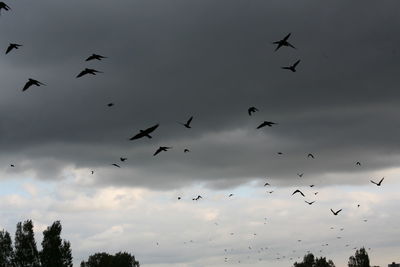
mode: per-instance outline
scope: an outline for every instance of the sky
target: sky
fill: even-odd
[[[43,230],[55,220],[61,220],[64,238],[71,242],[75,265],[93,253],[127,251],[135,255],[143,266],[157,267],[238,266],[290,266],[309,251],[333,260],[337,266],[346,266],[348,258],[360,247],[365,246],[374,265],[384,266],[393,261],[399,262],[400,213],[398,209],[400,182],[397,176],[400,170],[399,71],[399,1],[359,1],[217,0],[132,0],[105,1],[101,0],[20,0],[7,2],[11,11],[0,10],[0,48],[6,49],[9,43],[23,44],[20,48],[0,56],[0,228],[13,233],[17,222],[32,218],[39,245]],[[161,125],[152,133],[152,137],[129,141],[134,134],[156,124]],[[289,42],[297,48],[284,47],[276,51],[274,43],[290,33]],[[28,78],[36,79],[47,85],[21,91]],[[103,73],[75,78],[85,68],[93,68]],[[93,53],[108,57],[100,61],[84,61]],[[292,64],[301,59],[295,73],[281,68]],[[152,156],[159,146],[173,147],[168,151]],[[274,126],[256,129],[263,121],[277,122]],[[384,181],[380,187],[370,183],[383,177]],[[182,126],[192,115],[191,129]],[[248,107],[257,107],[258,111],[249,116]],[[291,194],[299,188],[306,196]],[[199,195],[204,197],[196,202],[191,199]],[[335,217],[331,210],[343,210]],[[304,200],[316,202],[307,206]],[[311,152],[315,158],[306,157]]]

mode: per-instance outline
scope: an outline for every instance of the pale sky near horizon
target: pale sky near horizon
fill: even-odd
[[[308,251],[333,260],[337,266],[345,266],[355,247],[365,246],[374,265],[385,266],[393,261],[400,262],[399,162],[400,156],[399,86],[400,3],[396,1],[336,1],[332,2],[275,0],[270,1],[226,0],[154,0],[138,1],[70,0],[6,1],[11,11],[2,10],[0,18],[0,48],[5,50],[10,42],[24,45],[8,54],[0,53],[0,191],[0,227],[14,234],[17,221],[33,219],[39,247],[43,230],[55,220],[62,220],[64,238],[71,241],[75,265],[95,252],[105,251],[111,254],[123,249],[134,254],[143,266],[157,267],[238,266],[290,266]],[[152,135],[152,139],[127,140],[139,131],[158,123],[160,127]],[[289,41],[297,48],[284,47],[275,52],[274,42],[289,34]],[[37,79],[47,85],[21,91],[28,78]],[[85,67],[103,71],[97,75],[74,78]],[[102,61],[84,61],[92,52],[106,56]],[[295,73],[280,68],[301,60]],[[190,116],[194,117],[191,130],[177,123],[186,121]],[[171,146],[171,150],[152,156],[158,146]],[[255,129],[263,121],[278,122],[274,126]],[[249,117],[246,109],[256,106],[260,110]],[[294,189],[301,189],[306,196],[292,195]],[[380,188],[369,181],[378,181],[385,177]],[[343,210],[335,217],[330,208]],[[198,195],[204,196],[199,202],[191,200]],[[127,157],[127,162],[120,162],[119,157]],[[315,159],[307,158],[308,153],[315,155]],[[304,200],[316,202],[307,206]]]

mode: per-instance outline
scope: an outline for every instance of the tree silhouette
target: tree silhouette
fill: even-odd
[[[14,265],[14,253],[12,245],[12,243],[10,235],[7,231],[2,230],[1,232],[0,230],[0,267],[13,267]]]
[[[369,257],[364,247],[363,247],[358,250],[356,250],[355,255],[356,256],[352,256],[349,258],[348,267],[370,267]]]
[[[70,243],[66,241],[62,242],[60,235],[61,235],[62,227],[60,221],[56,221],[43,232],[42,251],[40,252],[40,256],[42,267],[52,267],[57,266],[64,267],[68,267],[72,266],[72,259],[70,247]]]
[[[294,263],[294,267],[335,267],[334,263],[331,260],[327,261],[325,257],[315,258],[313,254],[311,253],[309,253],[305,255],[303,259],[303,262],[298,263],[296,262]]]
[[[39,267],[40,265],[39,255],[34,237],[33,224],[31,220],[27,220],[22,224],[20,221],[17,225],[15,236],[15,267]]]
[[[124,252],[122,253],[120,252],[114,255],[112,255],[102,252],[104,253],[97,253],[93,255],[90,256],[87,262],[82,261],[80,267],[140,267],[140,265],[138,261],[136,261],[134,256],[128,253]]]

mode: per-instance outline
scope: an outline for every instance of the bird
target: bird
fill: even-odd
[[[312,205],[315,201],[310,202],[306,201],[305,201],[308,205]]]
[[[85,68],[84,70],[79,73],[76,77],[77,78],[81,77],[88,74],[96,75],[96,73],[103,73],[103,72],[93,69]]]
[[[190,124],[193,119],[193,116],[191,116],[187,121],[186,123],[179,123],[181,124],[185,127],[189,129],[191,128]]]
[[[146,137],[151,139],[153,137],[149,135],[151,134],[149,133],[151,133],[159,127],[159,124],[157,124],[144,130],[139,130],[139,133],[130,138],[129,140],[135,140],[146,136]]]
[[[381,186],[382,181],[383,183],[384,178],[384,177],[377,183],[372,180],[370,180],[371,182],[372,183],[378,186]]]
[[[120,157],[120,161],[123,162],[127,160],[128,159],[124,157]]]
[[[181,200],[181,197],[176,198],[179,200]]]
[[[283,155],[283,153],[281,152],[277,152],[278,155]]]
[[[268,182],[264,184],[264,187],[268,185],[269,187],[270,184]]]
[[[121,167],[117,164],[113,163],[112,165],[119,168]]]
[[[303,177],[304,173],[300,173],[300,175],[298,172],[297,174],[300,178]]]
[[[360,204],[358,204],[357,207],[358,209],[360,206]]]
[[[312,187],[311,188],[315,186],[314,184],[308,186]]]
[[[0,13],[2,9],[6,10],[7,11],[11,10],[11,9],[8,5],[3,2],[0,2]]]
[[[232,194],[228,194],[230,195],[227,197],[231,197],[235,194],[230,193]]]
[[[253,112],[254,113],[258,111],[259,110],[255,107],[253,106],[249,108],[248,107],[248,112],[249,116],[251,116]]]
[[[14,164],[10,164],[11,167],[15,167],[15,165]]]
[[[197,197],[192,199],[193,200],[198,201],[196,200],[202,199],[202,196],[198,195]]]
[[[275,123],[276,124],[278,123],[267,121],[262,122],[257,128],[258,129],[259,129],[266,126],[272,127]]]
[[[290,32],[289,34],[282,39],[278,41],[273,42],[273,44],[277,44],[277,46],[275,50],[276,51],[282,47],[282,46],[291,47],[295,49],[297,49],[294,46],[287,41],[289,38],[291,34]]]
[[[317,195],[318,193],[319,192],[315,192],[314,195]]]
[[[184,151],[184,153],[190,152],[190,150],[185,148]]]
[[[356,165],[361,166],[361,163],[358,161],[357,160]]]
[[[305,196],[301,191],[297,189],[298,190],[296,190],[291,194],[293,195],[297,193],[300,193],[304,198]]]
[[[14,43],[10,43],[5,53],[6,54],[7,54],[14,49],[20,49],[18,48],[22,46],[22,45]]]
[[[38,86],[45,85],[44,83],[40,82],[37,80],[29,78],[27,83],[24,86],[22,90],[23,91],[27,90],[27,89],[33,85]]]
[[[165,151],[166,153],[167,150],[173,148],[171,147],[160,146],[153,155],[154,156],[155,156],[161,152],[161,151]]]
[[[94,173],[93,169],[91,172],[92,176]]]
[[[334,211],[332,210],[334,209],[330,209],[331,211],[335,216],[339,214],[338,213],[342,211],[342,209],[337,210],[336,212]]]
[[[315,159],[313,158],[315,158],[313,154],[310,153],[306,156],[309,158]]]
[[[296,67],[300,62],[302,60],[297,60],[293,65],[284,67],[280,67],[283,69],[286,69],[292,71],[292,72],[296,72]]]
[[[110,107],[114,106],[114,103],[108,103],[107,106]]]
[[[100,60],[99,61],[105,58],[108,58],[97,54],[93,54],[87,58],[86,61],[96,60]]]
[[[271,194],[275,191],[268,191],[269,194]]]

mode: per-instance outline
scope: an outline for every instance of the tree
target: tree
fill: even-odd
[[[138,261],[136,261],[134,256],[126,252],[121,253],[121,252],[118,253],[114,255],[112,255],[102,252],[104,253],[97,253],[93,255],[90,256],[87,262],[82,261],[80,266],[83,267],[140,267],[140,265]]]
[[[61,235],[62,227],[60,221],[56,221],[43,232],[42,251],[40,252],[40,256],[42,267],[52,267],[56,266],[65,267],[72,267],[72,255],[69,242],[64,240],[63,242],[60,235]]]
[[[28,220],[23,223],[19,222],[17,226],[15,237],[15,267],[39,267],[40,265],[39,256],[34,237],[33,224],[31,220]]]
[[[314,267],[335,267],[335,266],[332,260],[328,260],[328,262],[325,257],[319,257],[321,258],[316,258],[315,262]]]
[[[363,247],[358,250],[356,250],[355,255],[356,256],[352,256],[349,258],[348,267],[370,267],[369,258],[368,254],[365,249],[364,247]]]
[[[294,265],[294,267],[335,267],[334,262],[333,264],[332,260],[327,261],[325,257],[315,258],[313,254],[311,253],[309,253],[305,255],[303,259],[303,262],[299,263],[295,262]]]
[[[7,231],[2,230],[1,232],[0,230],[0,267],[13,267],[14,265],[14,253],[12,245],[12,243],[10,235]]]

